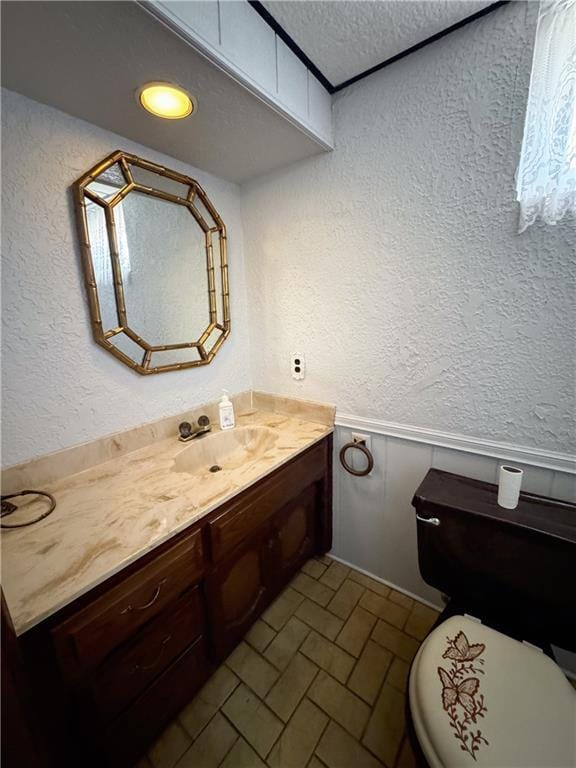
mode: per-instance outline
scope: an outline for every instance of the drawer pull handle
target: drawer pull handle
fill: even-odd
[[[166,583],[167,579],[163,579],[158,585],[154,594],[151,600],[147,603],[141,606],[135,606],[129,605],[121,611],[122,615],[136,611],[142,611],[147,609],[153,605],[157,601],[159,597],[161,592],[162,586]]]
[[[149,671],[153,669],[160,661],[162,657],[165,648],[172,638],[172,635],[167,635],[162,642],[160,651],[157,657],[151,664],[147,665],[141,665],[137,664],[131,669],[130,674],[133,675],[140,671],[140,672]]]

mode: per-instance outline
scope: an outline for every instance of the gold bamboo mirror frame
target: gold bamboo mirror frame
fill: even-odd
[[[190,177],[122,151],[116,151],[92,168],[75,183],[73,188],[80,233],[81,252],[93,334],[96,342],[129,367],[143,375],[209,365],[230,333],[229,293],[226,230],[222,220],[201,186]]]

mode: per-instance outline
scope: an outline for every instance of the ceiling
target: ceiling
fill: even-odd
[[[319,144],[204,57],[190,45],[133,1],[67,0],[2,1],[2,85],[27,96],[216,175],[238,183],[322,152]],[[264,0],[263,5],[333,85],[338,85],[492,4],[484,0]],[[177,81],[197,98],[199,111],[187,121],[168,121],[146,114],[136,102],[135,91],[143,83],[156,80]]]
[[[231,181],[239,182],[321,152],[319,145],[203,57],[134,2],[58,1],[46,2],[2,2],[2,85],[10,89]],[[135,91],[141,84],[156,80],[176,81],[196,96],[199,107],[197,114],[185,121],[168,121],[146,114],[136,102]]]
[[[333,86],[339,85],[492,4],[493,0],[392,0],[306,0],[298,2],[291,0],[263,0],[262,4]]]

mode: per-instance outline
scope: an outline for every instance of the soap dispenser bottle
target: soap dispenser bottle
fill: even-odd
[[[229,400],[227,391],[223,390],[223,395],[220,401],[219,408],[219,416],[220,426],[222,430],[232,428],[235,426],[235,421],[234,408],[232,402]]]

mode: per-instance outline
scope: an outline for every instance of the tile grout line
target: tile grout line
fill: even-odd
[[[221,715],[232,728],[240,739],[246,743],[258,756],[264,762],[255,748],[250,742],[238,729],[225,712],[219,709],[218,711]],[[236,739],[222,760],[217,764],[220,766],[237,743],[238,739]],[[201,768],[200,766],[197,768]]]
[[[266,760],[267,761],[275,747],[281,739],[285,732],[288,728],[294,717],[302,702],[306,699],[313,704],[307,695],[310,688],[320,672],[320,668],[312,662],[316,668],[316,671],[310,683],[307,687],[303,695],[294,709],[287,722],[285,723],[283,728],[267,755]],[[293,658],[297,655],[299,651],[294,654]]]
[[[379,616],[365,607],[366,612],[373,616],[376,620],[366,639],[363,644],[359,654],[355,659],[355,662],[348,675],[344,685],[345,689],[361,701],[369,706],[370,710],[370,715],[367,720],[358,739],[356,737],[352,736],[360,746],[368,750],[377,760],[381,762],[379,757],[369,746],[364,744],[363,740],[365,737],[370,722],[374,713],[375,708],[383,688],[386,683],[387,678],[394,659],[397,656],[389,649],[383,649],[388,650],[392,658],[389,666],[384,676],[373,704],[369,704],[348,687],[348,683],[352,676],[357,666],[368,643],[372,638],[373,631],[379,621],[381,620],[388,624],[388,623]],[[409,618],[413,611],[414,605],[410,609],[406,609],[406,617],[402,623],[402,627],[396,627],[390,624],[388,625],[407,635],[404,630]],[[368,591],[373,592],[374,595],[379,593],[374,592],[368,587],[363,587],[363,591],[348,618],[344,623],[342,628],[343,630],[348,620],[364,595]],[[394,761],[394,765],[396,765],[405,736],[400,744],[400,747]],[[330,715],[325,712],[328,717],[328,723],[326,727],[327,728],[332,719]],[[335,679],[329,672],[325,672],[331,677]],[[348,579],[347,575],[341,585]],[[335,638],[334,643],[336,645],[337,638]],[[384,598],[385,599],[389,599],[389,595]],[[379,643],[375,643],[378,645],[382,648]],[[345,729],[344,729],[347,733],[349,732]],[[419,642],[422,641],[415,639]],[[402,695],[405,697],[405,693]]]
[[[318,761],[320,759],[317,755],[317,749],[325,733],[332,722],[333,722],[331,717],[327,716],[327,721],[313,749],[312,754],[307,764],[308,766],[312,760],[314,756],[318,757]],[[312,702],[308,697],[308,700],[315,706],[319,706]],[[325,763],[321,760],[321,762],[324,767]]]
[[[343,565],[348,567],[352,571],[356,572],[386,587],[406,596],[411,598],[416,603],[422,604],[438,612],[442,611],[443,607],[436,604],[425,598],[419,596],[413,593],[366,570],[354,565],[347,561],[335,555],[328,556]]]
[[[241,734],[236,730],[231,723],[233,730],[237,733],[237,737],[234,741],[221,760],[217,763],[217,767],[223,764],[226,759],[230,753],[234,748],[238,742],[239,738],[242,738]],[[223,718],[225,713],[220,713]]]
[[[196,742],[213,722],[216,714],[220,714],[235,736],[233,743],[219,762],[218,766],[223,764],[240,739],[256,752],[250,739],[243,735],[222,709],[241,685],[245,685],[250,692],[281,724],[281,729],[264,758],[257,753],[264,764],[270,768],[268,762],[271,755],[292,723],[296,713],[305,701],[311,706],[316,707],[326,718],[326,723],[315,742],[307,766],[315,758],[324,766],[317,754],[318,746],[331,723],[343,729],[358,746],[376,759],[379,765],[384,765],[379,755],[363,742],[384,687],[388,684],[406,701],[407,691],[388,682],[391,671],[396,659],[409,666],[410,662],[377,641],[374,637],[375,628],[381,623],[419,645],[423,640],[405,630],[418,605],[428,606],[425,601],[414,598],[410,608],[389,598],[392,590],[399,591],[387,584],[388,593],[384,595],[364,583],[355,581],[352,577],[356,572],[380,585],[383,581],[330,557],[326,558],[331,561],[329,565],[314,556],[313,560],[326,568],[316,577],[300,569],[276,599],[280,599],[287,589],[291,589],[300,600],[294,608],[288,599],[287,615],[279,630],[267,622],[263,614],[257,618],[242,639],[257,657],[271,666],[278,674],[278,678],[263,697],[227,665],[227,659],[221,662],[213,674],[220,668],[226,669],[237,681],[207,721],[193,739],[178,715],[173,719],[190,743],[174,764],[174,768],[179,766]],[[288,662],[283,670],[279,668],[266,657],[266,652],[286,628],[306,600],[342,623],[334,639],[328,637],[303,618],[296,617],[308,631],[288,657]],[[368,717],[358,737],[352,734],[322,707],[310,698],[310,691],[318,679],[321,671],[348,694],[369,709]],[[298,655],[313,665],[315,672],[286,722],[267,704],[266,698],[294,661]],[[371,640],[382,650],[390,654],[390,661],[372,703],[366,700],[348,686]],[[347,674],[343,668],[343,680],[338,679],[334,673],[303,653],[302,648],[312,633],[317,634],[327,646],[335,649],[353,661]],[[357,655],[350,653],[336,642],[353,614],[360,607],[374,619],[374,624],[363,641]],[[400,627],[360,604],[361,600],[370,593],[387,602],[405,610]],[[291,584],[299,573],[330,591],[331,595],[327,603],[323,605]],[[358,595],[350,602],[342,601],[347,613],[346,619],[328,607],[348,582],[360,588]],[[247,634],[258,621],[262,622],[272,635],[270,640],[260,649],[253,646],[247,639]],[[334,562],[347,569],[337,588],[322,582]],[[397,768],[407,738],[405,728],[392,763]],[[320,657],[329,667],[332,656],[331,650],[325,659],[322,653]],[[416,621],[414,632],[421,632]],[[151,761],[147,752],[146,759]]]
[[[308,631],[304,637],[299,643],[285,668],[278,668],[275,663],[267,658],[264,651],[260,655],[280,673],[278,678],[270,690],[276,685],[288,668],[297,654],[301,652],[300,650],[312,630],[310,628],[307,624],[299,619],[296,620],[301,621]],[[267,648],[270,647],[276,638],[268,644]],[[290,619],[285,623],[288,624]],[[298,618],[293,616],[290,618]]]
[[[221,668],[224,667],[238,679],[238,682],[222,702],[208,720],[195,737],[192,737],[180,719],[180,713],[176,716],[175,720],[184,731],[191,741],[190,745],[185,751],[178,761],[178,763],[200,737],[214,719],[215,715],[219,713],[229,722],[230,722],[222,710],[223,707],[237,689],[243,682],[227,665],[223,662],[213,674]],[[239,733],[232,722],[230,724],[238,734]],[[202,689],[200,689],[192,701],[199,695]],[[177,768],[177,762],[174,767]],[[205,683],[207,684],[211,678]]]
[[[359,604],[360,601],[364,595],[367,589],[366,587],[362,587],[362,591],[360,595],[358,597],[352,608],[352,609],[346,620],[347,621],[350,617],[350,616]],[[351,580],[349,581],[352,583],[358,583]]]

